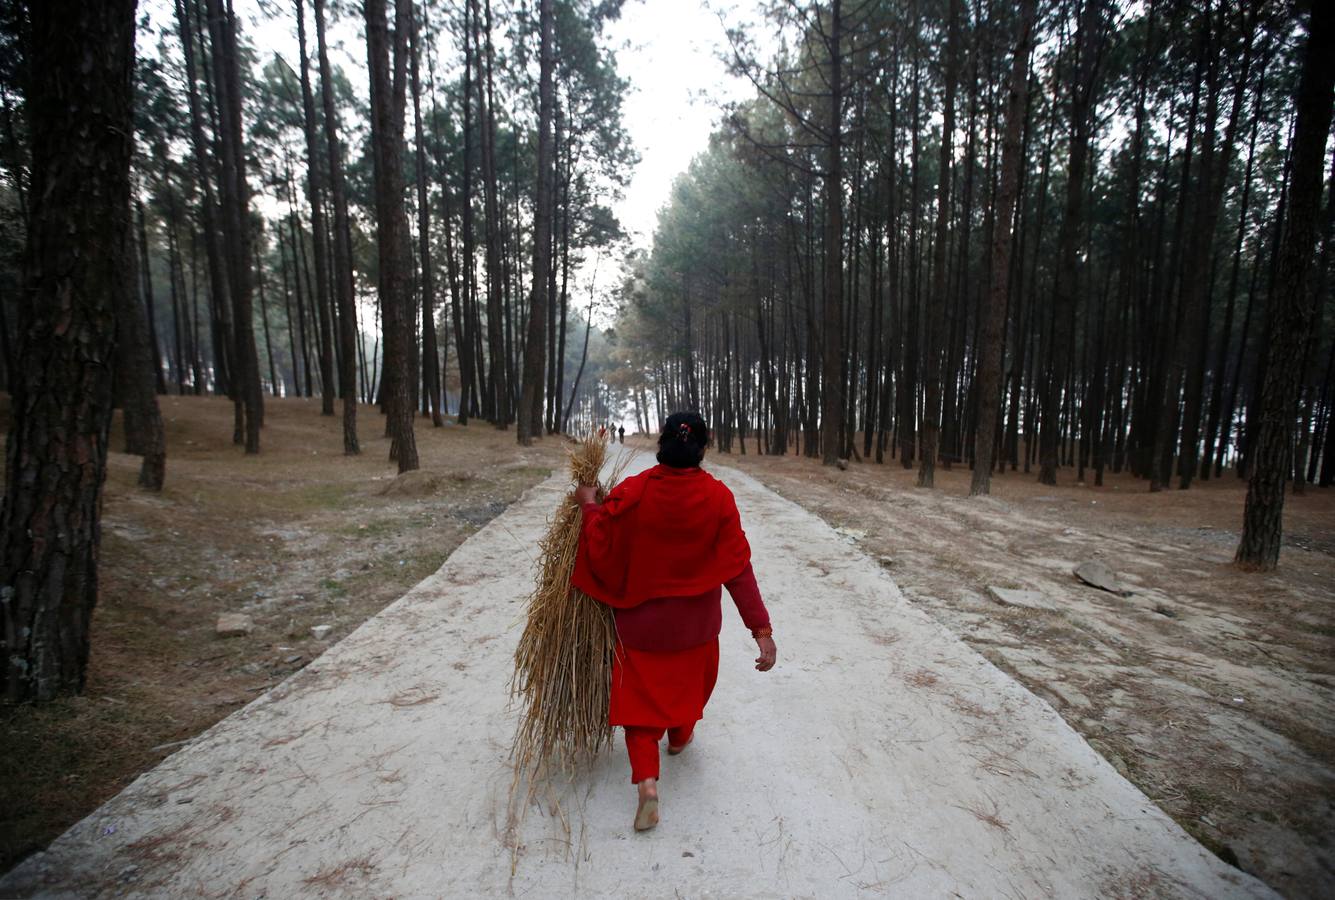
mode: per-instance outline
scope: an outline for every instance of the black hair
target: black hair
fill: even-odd
[[[703,458],[705,449],[709,445],[710,433],[705,420],[696,412],[677,412],[670,415],[664,424],[658,441],[659,449],[656,458],[659,463],[674,468],[690,468],[698,466]]]

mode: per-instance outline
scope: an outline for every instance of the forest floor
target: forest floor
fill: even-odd
[[[1230,565],[1246,487],[1232,478],[1151,496],[1137,480],[1112,475],[1101,489],[1071,483],[1045,488],[1023,473],[994,477],[992,498],[969,500],[967,470],[937,471],[938,490],[917,490],[913,470],[856,463],[842,473],[802,458],[712,455],[711,462],[735,467],[821,517],[892,576],[910,601],[1051,705],[1105,758],[1206,846],[1291,897],[1321,897],[1333,878],[1335,759],[1335,495],[1320,489],[1287,501],[1285,554],[1275,574],[1243,574]],[[551,440],[521,451],[511,432],[417,424],[424,471],[396,479],[374,409],[361,409],[362,456],[348,460],[340,453],[340,420],[318,416],[318,400],[269,400],[263,455],[247,458],[231,443],[231,405],[224,399],[167,397],[168,487],[160,496],[136,489],[137,458],[112,453],[104,511],[101,601],[95,613],[88,689],[83,696],[40,708],[0,709],[0,872],[41,846],[196,735],[280,682],[434,571],[456,547],[561,463],[561,443]],[[1106,561],[1133,591],[1125,598],[1086,587],[1071,578],[1071,566],[1090,557]],[[248,614],[255,629],[244,637],[219,638],[213,624],[224,611]],[[989,598],[988,587],[1030,589],[1038,609],[1002,605]],[[314,625],[333,626],[325,641],[310,634]]]
[[[1231,562],[1238,540],[1246,487],[1232,475],[1179,490],[1150,494],[1142,480],[1110,474],[1101,488],[1079,484],[1064,470],[1058,487],[1041,486],[1034,475],[1010,472],[993,478],[991,498],[968,499],[968,468],[937,469],[935,490],[918,489],[915,470],[855,462],[844,472],[801,457],[719,454],[713,460],[747,473],[823,518],[889,571],[907,598],[1050,704],[1121,772],[1207,847],[1291,897],[1325,897],[1335,879],[1335,491],[1316,489],[1286,499],[1284,548],[1279,569],[1271,574],[1242,573]],[[1072,576],[1072,567],[1091,558],[1107,563],[1132,593],[1123,597],[1086,586]],[[988,587],[1034,590],[1034,609],[995,602]]]
[[[281,681],[437,569],[459,544],[562,463],[561,443],[550,439],[526,449],[517,447],[513,430],[499,432],[484,424],[435,428],[419,416],[416,433],[422,469],[402,479],[388,459],[382,418],[373,406],[358,409],[362,455],[343,456],[341,416],[322,417],[319,400],[267,398],[261,455],[248,457],[231,442],[232,406],[225,398],[160,396],[168,443],[166,490],[157,495],[136,488],[139,458],[111,452],[103,509],[100,599],[94,613],[87,687],[83,695],[40,707],[0,708],[0,873],[47,843],[185,742]],[[214,625],[221,613],[245,613],[254,629],[245,636],[218,637]],[[112,449],[123,447],[119,414],[112,435]],[[310,631],[316,625],[332,626],[323,641]]]

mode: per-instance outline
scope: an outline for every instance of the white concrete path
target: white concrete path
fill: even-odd
[[[514,875],[505,830],[513,713],[507,709],[509,676],[539,536],[565,487],[562,475],[541,484],[462,545],[436,573],[292,678],[200,736],[0,881],[0,896],[309,897],[891,897],[914,898],[1274,897],[1268,888],[1210,855],[1102,759],[1056,713],[908,602],[883,570],[814,516],[738,472],[712,466],[736,494],[776,633],[780,665],[766,675],[753,671],[754,645],[733,611],[726,609],[718,687],[692,747],[680,757],[664,757],[662,823],[653,833],[631,833],[634,796],[621,744],[566,792],[571,839],[545,806],[528,810]]]

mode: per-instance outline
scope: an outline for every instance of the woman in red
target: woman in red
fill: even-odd
[[[759,647],[756,670],[772,669],[777,655],[768,617],[750,563],[750,552],[733,496],[727,487],[699,467],[710,437],[706,422],[695,413],[676,413],[669,417],[659,439],[658,465],[624,480],[598,505],[592,486],[577,487],[576,498],[583,510],[583,522],[573,584],[614,609],[618,639],[613,666],[609,722],[624,727],[633,780],[640,794],[634,829],[647,831],[658,823],[659,740],[667,730],[670,755],[678,754],[689,744],[717,678],[721,621],[721,588],[726,586]]]

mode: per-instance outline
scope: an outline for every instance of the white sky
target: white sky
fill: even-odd
[[[651,243],[659,208],[667,201],[673,179],[687,167],[692,157],[705,149],[721,104],[750,95],[749,83],[728,73],[718,54],[726,44],[724,29],[716,12],[706,7],[706,0],[627,0],[620,18],[608,26],[604,43],[616,52],[618,71],[632,83],[623,111],[623,122],[641,159],[623,196],[613,207],[635,246],[647,249]],[[261,0],[238,0],[237,9],[245,31],[260,49],[263,61],[276,51],[294,65],[297,57],[295,20],[290,0],[266,3],[268,15],[261,11]],[[337,64],[342,66],[361,93],[366,93],[365,50],[356,16],[347,16],[331,23],[331,50]],[[140,6],[158,26],[174,27],[171,0],[148,0]],[[308,45],[314,53],[314,24],[307,4]],[[736,9],[727,12],[730,22],[737,19]],[[150,50],[141,35],[141,52]]]
[[[618,70],[633,84],[622,113],[626,128],[642,158],[621,202],[614,207],[636,247],[649,248],[659,208],[667,201],[673,179],[686,168],[692,157],[705,149],[722,103],[750,96],[750,83],[729,74],[718,57],[720,48],[726,46],[723,27],[717,16],[698,0],[628,0],[619,20],[608,28],[609,45],[617,51]]]

